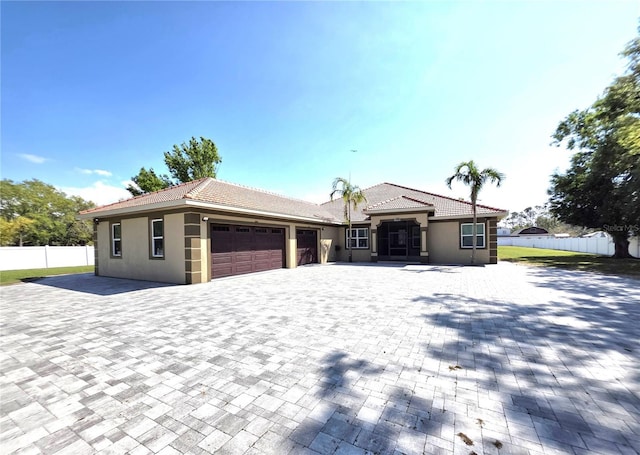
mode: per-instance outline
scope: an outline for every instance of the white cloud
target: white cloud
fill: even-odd
[[[39,164],[41,164],[47,161],[48,161],[48,159],[43,157],[31,154],[18,154],[18,156],[32,163]]]
[[[90,169],[76,168],[77,171],[82,173],[85,174],[96,174],[101,176],[108,177],[112,176],[112,173],[109,171],[98,169]]]
[[[123,187],[112,186],[100,181],[96,181],[93,185],[86,187],[61,187],[59,189],[68,195],[72,195],[79,196],[86,200],[93,202],[99,206],[109,204],[123,199],[127,199],[131,197],[131,194]]]

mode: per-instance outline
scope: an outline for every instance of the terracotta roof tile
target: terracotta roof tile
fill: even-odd
[[[173,201],[177,207],[181,201],[188,200],[219,207],[227,207],[231,212],[235,208],[270,213],[276,215],[309,218],[320,221],[337,222],[344,222],[344,211],[343,202],[340,198],[320,205],[284,196],[258,189],[210,178],[205,178],[170,187],[166,189],[84,211],[79,214],[84,217],[131,211],[142,211],[147,207],[162,203],[164,208],[171,207]],[[424,207],[435,210],[435,217],[450,217],[472,215],[471,203],[389,183],[383,183],[363,190],[368,201],[352,211],[352,221],[365,221],[368,217],[365,211],[404,209]],[[494,214],[506,211],[478,204],[478,214]]]
[[[356,210],[352,210],[352,221],[363,221],[367,220],[366,209],[386,202],[398,200],[403,197],[407,199],[434,206],[435,210],[434,217],[454,217],[459,216],[472,215],[472,206],[470,202],[455,199],[390,183],[382,183],[363,190],[367,201],[367,208],[359,206]],[[336,199],[332,201],[321,204],[328,209],[334,217],[343,218],[344,208],[342,199]],[[478,215],[506,212],[505,210],[478,204],[477,211]]]
[[[373,204],[371,204],[364,209],[363,212],[368,212],[380,210],[408,209],[417,208],[422,208],[426,209],[433,206],[432,204],[402,195],[403,196],[398,196]]]
[[[220,206],[227,206],[230,210],[238,208],[289,216],[311,218],[325,221],[340,222],[341,218],[335,219],[330,212],[320,205],[241,185],[226,182],[211,178],[204,178],[133,198],[81,212],[81,215],[96,215],[113,211],[120,211],[128,209],[139,210],[146,206],[164,202],[180,201],[185,199]]]

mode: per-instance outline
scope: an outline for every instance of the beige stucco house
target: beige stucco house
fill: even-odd
[[[210,178],[205,178],[82,212],[78,217],[94,221],[95,275],[185,284],[206,282],[214,278],[280,268],[293,268],[300,265],[348,260],[348,248],[352,248],[352,260],[360,262],[394,261],[439,264],[470,264],[472,237],[472,210],[471,203],[389,183],[383,183],[363,190],[368,201],[352,211],[352,230],[347,232],[343,201],[338,199],[320,205]],[[505,210],[479,205],[476,263],[488,264],[497,262],[497,221],[508,214]]]

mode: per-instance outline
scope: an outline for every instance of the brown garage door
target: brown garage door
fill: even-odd
[[[223,225],[211,224],[212,278],[256,272],[280,268],[284,266],[285,245],[283,228],[269,227],[258,227],[235,225]]]
[[[313,230],[303,230],[299,229],[296,231],[297,245],[297,265],[303,265],[311,263],[317,263],[317,231]]]

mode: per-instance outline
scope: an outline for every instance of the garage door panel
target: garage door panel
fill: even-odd
[[[211,225],[212,278],[282,268],[284,264],[285,243],[284,238],[284,228],[226,225]]]
[[[311,263],[317,263],[317,231],[313,230],[304,230],[300,229],[296,231],[297,247],[296,255],[297,257],[297,265],[303,265]]]

